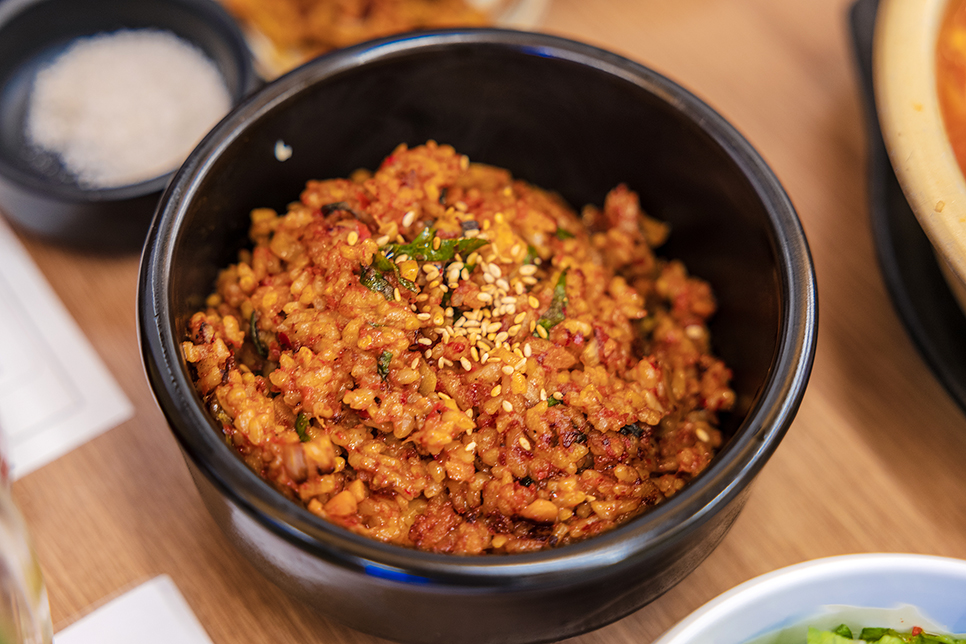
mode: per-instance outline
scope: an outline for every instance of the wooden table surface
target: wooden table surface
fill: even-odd
[[[603,46],[654,68],[692,90],[736,125],[771,165],[795,203],[811,246],[819,284],[821,330],[811,381],[795,423],[756,482],[746,508],[719,548],[692,574],[664,596],[621,621],[570,641],[608,644],[650,642],[701,604],[751,577],[804,560],[847,553],[891,551],[966,557],[966,418],[923,362],[891,305],[875,258],[867,204],[865,123],[847,23],[848,0],[555,0],[540,29]],[[377,640],[311,614],[271,584],[229,547],[197,495],[174,439],[152,397],[142,370],[135,326],[137,255],[103,256],[80,253],[24,236],[27,248],[136,407],[135,417],[16,483],[13,491],[30,527],[46,578],[55,631],[67,626],[102,601],[162,572],[171,576],[216,644],[280,642],[372,642]]]

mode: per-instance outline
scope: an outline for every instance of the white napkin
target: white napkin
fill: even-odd
[[[97,435],[125,421],[133,415],[133,407],[10,228],[0,218],[0,428],[5,434],[6,451],[12,467],[13,479],[22,476],[57,458]]]
[[[166,575],[161,575],[116,598],[54,635],[54,644],[212,644],[211,640],[172,580]]]

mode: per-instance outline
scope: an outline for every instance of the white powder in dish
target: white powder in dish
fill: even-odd
[[[93,188],[115,187],[141,182],[169,172],[181,164],[193,147],[231,107],[228,90],[214,63],[197,48],[169,32],[149,29],[120,31],[77,39],[49,66],[38,72],[31,94],[26,121],[26,134],[31,143],[59,156],[63,164],[82,186]]]

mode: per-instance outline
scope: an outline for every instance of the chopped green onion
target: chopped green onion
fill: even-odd
[[[622,435],[629,436],[633,436],[639,439],[643,432],[643,428],[642,428],[636,423],[631,423],[622,427],[619,431]]]
[[[409,280],[403,278],[399,272],[399,268],[396,263],[391,261],[381,252],[377,252],[373,258],[373,266],[384,275],[388,273],[394,273],[400,284],[409,290],[415,292],[417,288],[416,284]]]
[[[249,331],[255,348],[258,355],[262,358],[267,358],[268,353],[266,348],[261,341],[257,325],[257,312],[253,311],[250,318]]]
[[[394,299],[394,288],[386,279],[382,273],[373,266],[363,267],[360,277],[360,282],[371,291],[381,293],[386,299],[390,301]]]
[[[307,431],[309,424],[309,417],[303,412],[299,412],[295,421],[294,428],[299,437],[300,442],[308,442],[312,438],[308,435]]]
[[[377,363],[377,371],[384,382],[388,379],[390,363],[393,357],[392,353],[388,351],[383,351],[379,357]]]
[[[477,238],[460,238],[440,240],[439,247],[435,249],[433,241],[436,233],[435,228],[426,227],[412,241],[406,244],[388,244],[385,248],[388,256],[396,256],[404,254],[417,261],[444,262],[453,260],[457,253],[465,257],[474,251],[489,243],[487,239]]]
[[[564,270],[561,274],[557,281],[550,306],[536,323],[548,331],[565,319],[565,314],[564,310],[567,304],[566,285],[566,278],[567,270]]]
[[[528,244],[527,249],[527,253],[523,261],[524,264],[533,264],[538,257],[537,251],[534,246]]]

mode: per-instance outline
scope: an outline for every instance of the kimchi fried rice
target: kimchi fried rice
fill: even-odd
[[[716,308],[708,283],[689,275],[682,262],[657,258],[653,249],[664,242],[669,228],[642,212],[637,195],[622,184],[610,191],[601,208],[588,204],[579,215],[556,194],[514,179],[507,170],[471,162],[451,147],[431,142],[412,149],[401,144],[374,172],[359,170],[349,178],[311,181],[284,215],[263,207],[251,211],[251,248],[221,272],[205,310],[194,313],[183,349],[199,390],[230,444],[251,468],[289,498],[328,521],[373,539],[428,551],[461,554],[526,552],[567,544],[602,533],[671,497],[707,466],[722,442],[717,415],[734,404],[729,368],[711,353],[707,321]]]

